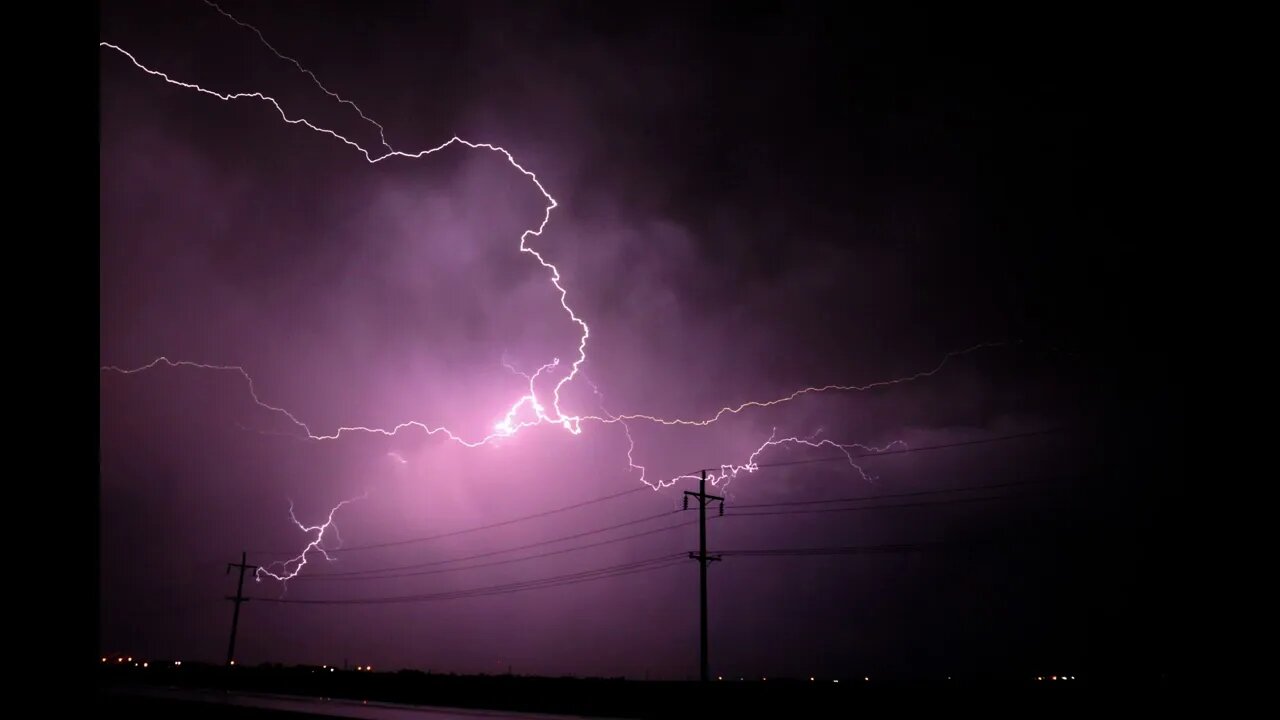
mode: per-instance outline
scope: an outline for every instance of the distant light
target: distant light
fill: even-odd
[[[179,660],[180,661],[175,661],[175,666],[181,666],[182,664],[183,663]]]
[[[815,679],[814,677],[810,677],[810,681],[812,682],[816,680]]]
[[[864,677],[864,681],[868,681],[869,683],[869,677]]]
[[[949,682],[952,678],[951,676],[947,676],[947,680],[949,680]]]
[[[117,662],[120,663],[124,662],[124,658],[117,658]]]
[[[371,665],[370,666],[366,666],[366,671],[372,671],[373,669]]]
[[[1050,680],[1055,681],[1058,679],[1056,675],[1055,676],[1051,676]]]
[[[107,662],[107,658],[105,657],[103,657],[102,660],[103,663]]]
[[[833,679],[833,683],[837,683],[840,681],[837,679]]]
[[[229,664],[233,666],[235,665],[235,661],[233,660],[231,660]]]
[[[332,672],[336,671],[336,668],[330,668],[330,672]]]
[[[721,676],[717,676],[717,680],[720,681],[724,680],[723,679],[723,677]]]
[[[328,668],[327,664],[322,666],[324,670],[325,669],[329,669]]]
[[[1075,676],[1070,676],[1071,681],[1076,679]]]
[[[1045,679],[1041,676],[1040,676],[1036,678],[1038,682],[1039,681],[1043,681],[1041,680]]]
[[[762,677],[762,681],[767,681],[767,677]]]
[[[129,662],[133,662],[132,657],[128,657],[127,660]]]
[[[149,666],[148,662],[144,662],[142,665],[142,667],[146,668]]]

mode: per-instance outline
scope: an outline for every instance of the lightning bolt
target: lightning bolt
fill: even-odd
[[[284,582],[296,577],[308,563],[308,555],[315,550],[326,560],[335,560],[322,545],[327,531],[332,530],[339,543],[342,542],[334,518],[338,510],[348,504],[367,498],[367,492],[358,497],[342,501],[328,512],[326,521],[322,525],[307,526],[297,519],[292,501],[289,505],[289,516],[293,523],[305,533],[316,532],[315,539],[308,543],[299,555],[287,560],[274,562],[267,566],[259,567],[255,572],[255,578],[258,582],[265,576]]]
[[[707,426],[750,409],[770,408],[813,394],[861,392],[932,377],[956,357],[1007,343],[985,343],[947,354],[935,367],[907,376],[860,385],[827,385],[802,388],[787,395],[724,407],[705,417],[667,418],[646,414],[610,414],[600,402],[603,415],[568,415],[561,407],[561,390],[580,375],[590,334],[589,325],[571,308],[559,269],[529,244],[532,239],[540,238],[558,204],[533,171],[524,168],[509,151],[498,145],[470,141],[455,135],[439,145],[415,152],[398,151],[387,142],[384,127],[367,116],[359,106],[323,85],[314,73],[270,44],[259,29],[235,17],[210,0],[204,3],[256,36],[276,57],[293,65],[327,95],[351,108],[378,130],[382,151],[372,151],[344,135],[299,116],[293,118],[275,98],[260,92],[220,92],[174,78],[143,64],[136,56],[119,46],[102,40],[99,47],[117,52],[140,70],[171,85],[225,101],[254,100],[270,106],[286,124],[301,126],[332,138],[357,151],[371,165],[393,157],[420,159],[456,145],[498,154],[533,183],[546,201],[540,224],[522,231],[518,251],[530,255],[546,272],[563,311],[579,331],[576,353],[564,371],[560,358],[554,358],[531,374],[520,372],[503,359],[504,367],[528,380],[527,392],[518,397],[486,434],[468,438],[448,428],[410,419],[390,427],[342,426],[328,433],[318,432],[288,410],[262,400],[250,374],[243,366],[205,363],[159,357],[144,365],[128,368],[113,365],[101,367],[101,371],[130,376],[162,366],[224,372],[241,376],[257,406],[288,420],[309,441],[331,441],[353,433],[377,434],[391,437],[412,428],[431,436],[439,435],[472,449],[514,435],[526,428],[554,424],[574,435],[581,435],[584,422],[621,426],[628,441],[627,462],[642,482],[656,490],[695,476],[681,475],[654,482],[647,479],[645,467],[634,460],[635,444],[629,423],[638,421],[667,426]],[[758,457],[769,449],[785,445],[799,445],[813,448],[830,447],[840,450],[864,479],[873,480],[855,461],[851,449],[877,452],[901,445],[899,441],[882,448],[797,437],[778,438],[775,431],[741,464],[722,464],[712,477],[713,484],[730,482],[736,475],[758,471]],[[335,505],[323,525],[307,526],[297,520],[290,502],[290,518],[303,531],[317,534],[298,556],[259,569],[256,576],[285,581],[296,576],[307,563],[309,554],[316,551],[327,560],[333,559],[322,546],[327,531],[337,532],[333,516],[341,508],[359,497]],[[536,384],[541,376],[559,372],[548,404],[539,395]],[[400,463],[406,462],[401,455],[388,453]]]
[[[389,430],[362,426],[342,427],[330,435],[317,435],[304,423],[286,410],[263,402],[253,393],[259,405],[285,416],[314,440],[338,439],[343,433],[360,432],[394,435],[405,428],[418,427],[431,436],[441,432],[451,440],[470,447],[475,447],[512,434],[526,427],[548,423],[558,424],[573,434],[581,434],[580,418],[563,414],[560,407],[561,388],[574,379],[586,357],[586,347],[590,334],[589,327],[569,305],[559,269],[528,244],[530,239],[541,236],[558,204],[534,173],[521,165],[509,151],[497,145],[469,141],[455,136],[437,146],[416,152],[407,152],[391,149],[381,154],[376,154],[335,131],[315,124],[303,117],[291,117],[276,99],[261,92],[224,93],[172,78],[167,74],[144,65],[130,52],[110,42],[102,41],[99,47],[113,50],[127,58],[137,68],[170,84],[214,97],[226,102],[245,99],[255,99],[271,105],[285,123],[304,126],[316,132],[330,136],[355,149],[371,164],[395,157],[418,159],[441,151],[455,144],[498,153],[513,167],[532,181],[546,201],[542,220],[536,228],[526,229],[520,236],[519,250],[532,256],[548,273],[561,307],[580,331],[576,355],[568,372],[559,378],[552,391],[551,412],[538,399],[530,380],[530,393],[517,399],[492,432],[477,440],[467,440],[443,427],[433,427],[417,421],[402,423]],[[252,387],[252,379],[242,367],[170,360],[162,357],[138,368],[126,369],[112,366],[101,369],[130,374],[151,368],[161,363],[209,369],[235,371],[243,375]],[[535,420],[514,421],[515,416],[525,407],[531,408],[535,414]],[[296,64],[295,60],[282,55],[269,46],[278,56]],[[261,37],[261,33],[247,23],[236,22],[252,29]],[[366,117],[353,102],[339,99],[356,107],[362,118]],[[558,359],[544,369],[560,365]],[[321,89],[333,96],[338,96],[320,85]],[[312,72],[297,66],[314,79]],[[218,8],[223,15],[230,15]]]
[[[842,453],[851,467],[857,470],[862,479],[869,482],[876,480],[876,476],[868,474],[856,461],[852,451],[859,450],[869,454],[881,453],[896,449],[905,449],[909,446],[903,441],[896,440],[882,447],[869,446],[859,443],[842,444],[826,439],[815,441],[812,436],[808,438],[793,437],[777,438],[777,431],[775,427],[768,439],[753,451],[743,464],[722,464],[719,468],[710,470],[708,478],[714,486],[722,483],[726,486],[740,474],[750,474],[759,470],[758,457],[771,448],[787,445],[797,445],[815,448],[830,447]],[[700,480],[700,474],[684,474],[660,482],[657,487],[668,487],[682,480]]]
[[[728,415],[735,415],[751,408],[766,408],[790,402],[806,395],[833,392],[861,392],[910,382],[931,377],[937,374],[953,359],[984,349],[1005,346],[1008,342],[990,342],[975,345],[966,349],[948,353],[933,368],[898,378],[877,381],[861,385],[839,385],[833,384],[802,388],[784,396],[769,400],[744,402],[736,406],[727,406],[720,409],[710,416],[702,419],[676,418],[670,419],[644,414],[634,414],[614,416],[609,418],[587,417],[580,419],[607,422],[631,420],[641,420],[668,426],[708,426]]]
[[[211,0],[204,0],[205,4],[236,24],[253,32],[258,38],[261,43],[280,59],[292,64],[302,73],[308,76],[319,89],[342,104],[348,105],[356,111],[362,119],[378,129],[381,145],[388,153],[395,153],[394,149],[387,142],[383,126],[370,118],[352,101],[343,98],[323,85],[314,73],[303,66],[299,61],[280,52],[269,42],[258,28],[250,24],[243,22]]]
[[[666,484],[653,485],[646,478],[646,470],[645,466],[637,464],[634,459],[635,443],[629,425],[626,420],[610,414],[604,404],[604,395],[594,381],[587,378],[586,380],[599,400],[601,411],[605,413],[608,422],[616,422],[621,425],[628,443],[627,458],[629,468],[638,473],[638,480],[657,490],[675,483],[675,478]]]

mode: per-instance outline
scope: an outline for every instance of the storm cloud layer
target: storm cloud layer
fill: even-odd
[[[390,145],[413,153],[456,137],[503,146],[559,203],[533,247],[559,269],[568,302],[590,327],[586,362],[561,399],[568,413],[695,417],[813,385],[869,383],[933,369],[947,353],[990,341],[1003,344],[957,357],[928,379],[864,392],[821,394],[734,415],[705,429],[631,422],[635,461],[657,478],[741,461],[773,433],[879,445],[936,446],[1052,428],[1059,434],[863,460],[871,481],[840,461],[761,469],[727,485],[726,517],[712,523],[712,550],[856,546],[1003,538],[1005,550],[727,560],[712,567],[713,671],[725,675],[849,675],[871,669],[1033,666],[1087,662],[1098,650],[1083,629],[1105,621],[1138,581],[1091,559],[1115,540],[1067,540],[1099,525],[1100,478],[1119,471],[1096,434],[1117,409],[1105,361],[1106,244],[1089,208],[1087,138],[1096,119],[1073,102],[1084,81],[1037,55],[1030,41],[999,46],[1042,70],[1035,87],[925,17],[823,18],[815,9],[606,11],[591,5],[288,5],[226,7],[379,123]],[[393,158],[374,164],[335,138],[284,122],[270,105],[250,99],[225,102],[147,76],[116,51],[101,52],[101,363],[134,368],[160,357],[245,368],[261,401],[287,410],[318,434],[416,421],[483,438],[528,385],[519,373],[574,359],[579,337],[543,267],[519,248],[521,234],[542,222],[545,197],[500,154],[456,145],[420,159]],[[257,405],[238,372],[164,367],[101,379],[103,651],[217,661],[225,645],[230,583],[222,568],[246,548],[257,565],[294,556],[312,538],[289,520],[320,524],[338,501],[363,496],[335,515],[342,542],[354,548],[471,528],[644,486],[627,462],[628,438],[619,424],[587,423],[579,436],[546,424],[474,449],[414,429],[310,442],[288,418]],[[241,662],[343,662],[452,671],[686,677],[696,669],[696,563],[564,587],[456,600],[380,605],[249,604],[241,620]],[[500,585],[696,550],[693,527],[522,562],[386,579],[323,574],[436,563],[678,511],[682,484],[472,534],[372,549],[337,550],[289,584],[256,582],[251,593],[265,599],[367,599]],[[100,33],[148,66],[221,93],[264,92],[289,111],[376,150],[381,132],[216,10],[195,2],[105,6]],[[735,506],[982,486],[1018,487],[989,501],[922,503],[866,511],[733,517]],[[830,452],[779,447],[762,462],[818,458]],[[694,517],[692,512],[579,541],[579,545]],[[1080,551],[1046,563],[1042,543]],[[1107,583],[1109,600],[1086,590]]]

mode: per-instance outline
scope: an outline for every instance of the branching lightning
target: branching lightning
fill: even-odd
[[[302,551],[299,555],[287,560],[274,562],[267,566],[258,568],[255,572],[255,579],[260,580],[264,576],[284,582],[297,576],[308,561],[308,555],[313,551],[318,552],[324,559],[332,561],[334,559],[323,546],[327,531],[332,531],[339,544],[342,542],[334,517],[338,510],[348,504],[367,497],[367,493],[358,497],[342,501],[329,511],[326,521],[321,525],[307,526],[297,519],[292,501],[289,507],[289,516],[293,523],[305,533],[316,532],[316,537]]]
[[[627,463],[640,480],[656,490],[695,476],[681,475],[658,481],[647,479],[645,467],[634,460],[635,443],[629,422],[643,422],[666,426],[708,426],[749,409],[769,408],[813,394],[861,392],[931,377],[956,357],[1004,343],[986,343],[946,355],[934,368],[903,377],[860,385],[827,385],[802,388],[784,396],[724,407],[705,417],[669,418],[637,413],[613,415],[601,407],[602,415],[572,415],[561,407],[561,391],[578,376],[585,361],[590,328],[570,305],[559,269],[528,243],[541,236],[558,204],[535,173],[522,166],[509,151],[495,144],[468,141],[456,135],[440,145],[415,152],[398,151],[388,143],[383,126],[368,117],[355,103],[326,88],[313,73],[296,60],[279,52],[256,27],[237,19],[210,0],[205,3],[241,27],[253,32],[265,47],[309,77],[319,89],[342,104],[348,105],[378,130],[382,151],[373,152],[334,130],[315,124],[303,116],[292,117],[276,99],[261,92],[220,92],[177,79],[149,67],[124,48],[103,40],[99,46],[117,52],[140,70],[171,85],[196,92],[224,101],[255,100],[270,105],[285,123],[301,126],[332,138],[357,151],[371,165],[393,157],[420,159],[455,145],[497,153],[533,183],[546,201],[540,224],[522,231],[518,250],[533,257],[546,272],[563,310],[580,333],[573,361],[565,365],[556,357],[530,374],[520,372],[503,359],[504,366],[528,381],[527,392],[518,397],[486,434],[466,437],[448,428],[410,419],[390,427],[342,426],[330,432],[318,432],[287,409],[263,401],[249,372],[243,366],[205,363],[159,357],[140,367],[103,366],[100,370],[129,376],[161,366],[226,372],[240,375],[256,405],[288,420],[301,432],[300,437],[314,441],[338,440],[345,435],[360,433],[394,436],[407,429],[421,430],[429,436],[441,435],[465,447],[474,448],[512,436],[529,426],[558,425],[573,435],[581,435],[583,423],[620,424],[628,440]],[[899,440],[883,448],[798,437],[776,438],[776,431],[741,464],[724,464],[710,477],[713,483],[728,482],[738,475],[758,470],[757,457],[771,448],[786,445],[835,448],[844,453],[863,479],[872,479],[855,461],[850,449],[878,452],[904,445]],[[307,526],[298,521],[290,504],[290,518],[302,531],[317,534],[298,556],[258,570],[257,575],[284,581],[297,576],[314,550],[326,559],[332,559],[322,544],[329,529],[337,536],[334,514],[357,497],[334,506],[323,525]],[[540,395],[535,386],[540,377],[559,374],[548,398]],[[387,453],[400,464],[406,462],[402,455]]]
[[[759,455],[770,448],[788,445],[797,445],[818,448],[828,447],[836,449],[845,456],[850,466],[857,470],[862,479],[870,482],[876,480],[875,476],[870,475],[856,462],[851,450],[857,449],[872,454],[898,449],[906,449],[907,445],[904,441],[896,440],[882,447],[877,447],[856,443],[843,444],[827,439],[815,440],[813,436],[806,438],[795,437],[777,438],[776,427],[768,439],[752,452],[745,463],[738,465],[724,464],[707,476],[714,486],[723,482],[726,486],[733,478],[742,473],[752,473],[760,469],[757,460]],[[680,480],[698,480],[701,475],[685,474],[666,482],[667,485]]]

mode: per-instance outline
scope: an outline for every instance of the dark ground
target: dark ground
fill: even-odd
[[[252,708],[216,705],[193,702],[104,694],[99,698],[99,709],[109,717],[144,718],[184,718],[193,720],[218,719],[226,718],[236,720],[304,720],[309,718],[332,717]]]
[[[1068,682],[1000,677],[956,678],[949,683],[866,683],[773,679],[766,682],[713,682],[707,687],[685,682],[645,682],[607,679],[434,675],[413,671],[390,673],[327,672],[318,668],[238,668],[229,673],[215,667],[153,668],[145,673],[125,668],[103,669],[105,687],[170,686],[189,688],[216,688],[307,696],[321,696],[435,706],[625,718],[655,718],[716,716],[783,717],[839,716],[872,709],[925,709],[937,703],[953,712],[970,708],[987,716],[1013,716],[1033,708],[1036,712],[1096,708],[1102,699],[1110,709],[1119,709],[1116,701],[1137,703],[1146,713],[1176,701],[1177,691],[1159,678]],[[298,714],[116,696],[106,698],[105,707],[114,717],[218,717],[249,718],[310,717]]]

